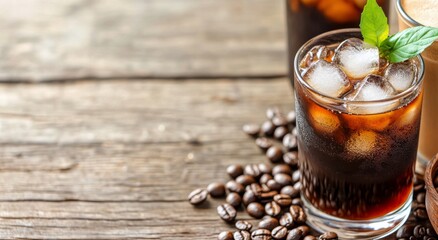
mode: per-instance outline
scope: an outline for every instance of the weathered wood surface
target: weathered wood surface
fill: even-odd
[[[248,76],[283,76],[287,73],[285,31],[285,19],[284,1],[258,0],[130,0],[91,0],[64,0],[60,1],[46,0],[0,0],[0,29],[2,33],[0,40],[0,81],[39,81],[86,78],[198,78]]]

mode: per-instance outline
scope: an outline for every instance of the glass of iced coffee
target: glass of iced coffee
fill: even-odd
[[[420,133],[419,147],[417,169],[418,172],[423,172],[426,165],[438,151],[438,124],[435,124],[438,120],[438,41],[435,41],[430,47],[425,50],[422,54],[425,64],[425,73],[424,80],[425,90],[424,94],[422,118]],[[397,9],[399,16],[399,25],[400,31],[410,27],[426,25],[427,26],[438,27],[438,1],[434,0],[397,0]]]
[[[303,45],[297,53],[294,61],[295,103],[297,118],[299,157],[299,165],[301,173],[302,197],[308,216],[308,223],[321,232],[342,229],[339,233],[341,239],[377,239],[388,235],[402,225],[409,215],[411,203],[414,171],[419,133],[422,97],[423,62],[420,56],[398,63],[390,63],[379,55],[379,49],[362,41],[362,36],[359,29],[344,29],[325,33],[314,38]]]

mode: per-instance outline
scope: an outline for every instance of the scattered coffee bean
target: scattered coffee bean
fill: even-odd
[[[278,127],[287,126],[288,122],[286,118],[285,117],[281,115],[278,115],[273,118],[272,117],[272,122],[274,125],[274,126]]]
[[[338,238],[337,234],[333,232],[326,232],[320,236],[319,239],[320,240],[337,240]]]
[[[424,191],[425,187],[424,181],[422,184],[421,182],[415,185],[414,186],[413,191],[414,189],[414,193],[417,193],[421,191]]]
[[[251,240],[251,235],[248,231],[244,231],[240,230],[242,231],[237,231],[233,233],[234,240]]]
[[[251,239],[254,240],[271,240],[271,232],[267,229],[258,229],[254,231],[253,231],[251,235]]]
[[[217,198],[225,196],[226,193],[225,186],[223,183],[219,183],[217,182],[215,183],[211,183],[207,186],[207,190],[212,198]]]
[[[290,133],[287,133],[283,138],[283,146],[290,151],[291,150],[296,150],[297,148],[297,141],[296,136]]]
[[[267,180],[269,181],[265,184],[269,187],[269,189],[277,191],[281,190],[282,186],[282,185],[278,183],[275,179],[270,179],[272,180]]]
[[[266,111],[266,117],[271,120],[275,117],[279,115],[281,115],[281,110],[280,112],[279,108],[275,107],[269,107]]]
[[[256,202],[251,202],[247,207],[247,213],[251,216],[258,219],[262,218],[264,215],[264,208],[260,203]]]
[[[226,170],[230,177],[234,179],[243,174],[243,167],[241,165],[237,164],[232,164],[234,165],[229,165]]]
[[[291,205],[292,200],[290,196],[285,194],[279,194],[275,195],[273,199],[277,203],[282,207],[287,207]]]
[[[260,196],[263,192],[263,190],[260,184],[256,183],[252,183],[254,184],[249,185],[249,189],[257,196]]]
[[[273,200],[273,197],[279,193],[276,191],[270,191],[268,192],[263,192],[259,197],[260,202],[263,203],[267,203]]]
[[[409,238],[413,233],[414,226],[410,224],[406,224],[408,225],[404,225],[400,228],[398,230],[396,234],[396,238]]]
[[[231,192],[235,192],[239,194],[243,194],[245,190],[243,185],[236,182],[237,181],[231,180],[227,182],[226,185],[225,184],[227,190]]]
[[[188,199],[191,205],[197,205],[201,204],[207,200],[208,196],[208,191],[204,189],[195,189],[188,195]]]
[[[294,127],[292,130],[292,135],[297,136],[298,136],[298,131],[297,127]]]
[[[240,220],[235,223],[235,227],[239,230],[250,231],[252,228],[252,224],[246,221]]]
[[[303,240],[317,240],[317,238],[316,237],[311,235],[306,235],[308,236],[305,236]]]
[[[310,230],[310,228],[308,226],[304,225],[300,226],[297,227],[297,228],[302,230],[304,235],[305,235],[309,234]]]
[[[236,217],[237,213],[235,209],[232,205],[225,203],[226,204],[219,205],[217,208],[217,212],[221,219],[227,222],[233,222]]]
[[[290,175],[282,173],[274,175],[274,180],[282,186],[282,187],[288,185],[292,184],[292,179]]]
[[[255,202],[258,200],[257,197],[254,192],[250,191],[246,191],[243,196],[242,200],[243,200],[244,205],[248,206],[250,203]]]
[[[274,134],[275,128],[274,124],[270,121],[266,121],[262,124],[261,129],[262,133],[266,136],[272,136],[273,132]]]
[[[258,165],[256,164],[248,164],[250,165],[246,165],[244,169],[244,174],[249,175],[255,178],[257,178],[261,176],[262,172],[260,170]]]
[[[253,176],[247,175],[241,175],[239,176],[234,180],[238,183],[244,185],[242,186],[246,186],[256,182],[255,178]]]
[[[423,203],[424,205],[425,201],[425,193],[423,192],[419,193],[418,194],[416,197],[416,201],[419,203]]]
[[[278,240],[282,240],[285,239],[288,233],[288,229],[286,227],[282,226],[277,226],[279,227],[274,228],[271,233],[271,235],[274,239]]]
[[[307,218],[307,217],[304,211],[300,206],[296,205],[292,205],[289,210],[293,218],[294,222],[301,224],[304,224],[306,222]]]
[[[291,198],[295,198],[299,196],[300,192],[300,190],[296,189],[292,186],[291,185],[287,185],[282,188],[280,192],[281,194],[285,194],[291,197]]]
[[[417,225],[417,227],[416,225],[413,231],[414,236],[417,238],[422,238],[427,235],[426,230],[426,228],[425,227],[421,225]]]
[[[418,204],[414,209],[413,216],[414,214],[415,218],[419,219],[424,220],[428,219],[427,211],[425,205],[423,204]]]
[[[249,136],[256,137],[259,135],[260,130],[260,126],[256,124],[246,124],[244,125],[243,125],[242,129],[245,133],[249,135]]]
[[[228,194],[226,198],[226,202],[236,208],[237,208],[241,205],[242,201],[242,200],[241,196],[238,193],[232,192]]]
[[[299,182],[297,182],[292,186],[299,191],[301,190],[302,186],[301,182],[297,181]]]
[[[267,184],[268,181],[274,178],[271,176],[273,175],[266,173],[262,175],[259,180],[260,184]]]
[[[261,150],[266,151],[271,147],[273,146],[273,141],[267,138],[263,137],[258,137],[260,138],[257,138],[255,142],[256,144]]]
[[[295,151],[291,151],[293,152],[287,152],[283,154],[283,161],[290,166],[295,169],[297,168],[298,164],[298,153]]]
[[[282,140],[284,136],[288,133],[288,129],[286,127],[282,126],[276,128],[273,135],[275,136],[273,137],[279,140]]]
[[[291,111],[287,114],[286,118],[289,124],[295,124],[296,122],[296,113],[295,111]]]
[[[294,225],[293,217],[292,216],[290,212],[287,212],[283,214],[279,220],[280,225],[281,225],[289,229],[291,229]]]
[[[287,174],[291,174],[292,171],[290,167],[286,164],[279,164],[272,168],[272,175],[275,175],[281,173]]]
[[[292,200],[292,205],[296,205],[303,206],[302,200],[299,198],[295,198],[293,199]]]
[[[302,239],[305,235],[302,229],[298,228],[293,228],[295,229],[290,230],[288,234],[286,239],[289,240],[298,240]]]
[[[259,222],[258,227],[260,229],[266,229],[270,231],[272,231],[275,227],[279,226],[279,223],[277,219],[269,216],[266,216]]]
[[[279,162],[282,158],[283,154],[283,152],[281,148],[276,146],[273,146],[269,148],[266,153],[267,158],[272,162],[275,163]]]
[[[217,239],[220,240],[234,240],[233,233],[229,231],[224,231],[220,233],[219,234]]]
[[[265,211],[267,215],[274,217],[278,216],[281,212],[281,206],[277,203],[275,201],[271,201],[265,205]]]
[[[292,177],[292,182],[294,183],[299,182],[300,178],[301,178],[301,174],[299,170],[297,170],[293,172]]]
[[[257,165],[259,166],[258,167],[262,174],[271,174],[272,172],[272,168],[270,164],[261,163]]]

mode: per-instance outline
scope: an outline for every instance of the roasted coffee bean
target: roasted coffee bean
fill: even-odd
[[[298,131],[297,127],[294,127],[292,130],[292,135],[297,136],[298,136]]]
[[[292,200],[290,196],[285,194],[278,194],[276,195],[275,195],[273,199],[274,199],[275,202],[279,204],[279,205],[283,207],[287,207],[291,205]]]
[[[292,182],[295,183],[299,181],[301,177],[301,175],[300,171],[297,170],[293,172],[292,177]]]
[[[256,164],[248,164],[250,165],[246,165],[244,169],[244,174],[252,176],[255,178],[257,178],[261,176],[262,172],[260,170],[258,165]]]
[[[256,182],[255,178],[253,176],[247,175],[241,175],[235,179],[236,182],[243,185],[244,186],[246,186]]]
[[[291,111],[287,114],[286,118],[289,124],[295,124],[296,122],[296,113],[295,111]]]
[[[417,227],[416,225],[413,231],[413,235],[417,238],[421,238],[425,236],[426,236],[427,232],[426,234],[426,229],[425,227],[421,225],[417,225]]]
[[[266,136],[272,136],[273,132],[274,134],[275,129],[275,125],[270,121],[266,121],[262,124],[261,129],[262,133]]]
[[[234,232],[233,237],[234,235],[234,240],[251,240],[251,234],[247,231],[241,231],[243,230]]]
[[[267,158],[273,163],[277,163],[278,162],[282,159],[283,153],[282,149],[281,148],[276,146],[273,146],[269,148],[266,153]]]
[[[303,240],[317,240],[317,238],[316,237],[311,235],[306,235],[308,236],[305,236]]]
[[[251,202],[247,207],[247,213],[251,216],[258,219],[262,218],[264,215],[264,208],[260,203],[256,202]]]
[[[220,240],[234,240],[233,233],[229,231],[224,231],[220,233],[219,234],[217,239]]]
[[[291,152],[287,152],[283,154],[283,161],[290,166],[295,169],[297,168],[298,164],[298,155],[297,151],[293,151]]]
[[[396,238],[408,238],[413,234],[413,230],[415,226],[411,224],[406,224],[399,228],[396,234]]]
[[[270,192],[266,192],[260,193],[262,194],[258,197],[261,203],[265,204],[266,203],[273,201],[273,197],[279,193],[276,191],[268,191]]]
[[[238,193],[232,192],[228,194],[226,198],[226,202],[236,208],[237,208],[241,205],[242,201],[242,200],[241,196]]]
[[[273,142],[272,140],[265,137],[260,137],[258,138],[257,138],[255,142],[256,144],[261,150],[266,151],[271,147],[273,146]]]
[[[261,163],[257,165],[259,166],[258,167],[262,174],[271,174],[272,172],[272,168],[270,164]]]
[[[288,233],[288,229],[286,227],[282,226],[278,226],[272,230],[271,235],[274,238],[272,239],[281,240],[285,239]]]
[[[251,235],[251,239],[254,240],[271,240],[271,234],[270,230],[266,229],[258,229],[254,231],[253,231]]]
[[[269,187],[269,189],[277,191],[281,190],[282,186],[283,185],[279,184],[276,180],[275,182],[275,179],[270,179],[272,180],[267,180],[269,181],[265,184]]]
[[[257,196],[260,196],[263,192],[263,190],[260,184],[256,183],[252,183],[254,184],[249,185],[249,189]]]
[[[281,187],[292,184],[292,179],[290,175],[282,173],[274,175],[274,180],[281,185]]]
[[[428,219],[427,211],[425,205],[423,204],[418,204],[414,209],[413,216],[414,214],[415,218],[424,220]]]
[[[235,209],[232,205],[225,203],[226,204],[219,205],[217,208],[217,212],[221,219],[227,222],[233,222],[236,217],[237,213]]]
[[[283,138],[283,140],[282,142],[284,147],[290,151],[291,150],[296,150],[297,148],[297,141],[296,136],[291,133],[287,133]]]
[[[197,205],[201,204],[207,200],[208,196],[208,191],[204,189],[195,189],[188,195],[188,199],[191,205]]]
[[[272,190],[265,184],[261,184],[262,190],[264,192],[269,192]]]
[[[425,185],[424,183],[420,183],[415,185],[414,184],[414,188],[413,186],[414,193],[417,193],[425,190]]]
[[[226,170],[230,177],[234,179],[243,174],[243,167],[241,165],[237,164],[232,164],[234,165],[229,165]]]
[[[239,194],[243,194],[245,190],[243,185],[236,182],[237,181],[231,180],[227,182],[225,186],[226,186],[227,190],[231,192],[235,192]]]
[[[252,224],[246,221],[240,220],[235,223],[235,227],[239,230],[250,231],[252,228]]]
[[[244,124],[242,128],[243,132],[244,132],[250,136],[255,137],[257,137],[259,134],[260,130],[260,126],[256,124]]]
[[[295,229],[290,230],[288,234],[286,239],[289,240],[298,240],[302,239],[305,235],[302,229],[298,228],[293,228]]]
[[[420,193],[416,196],[416,200],[419,204],[420,203],[424,204],[425,202],[425,194],[426,193],[422,192]]]
[[[292,205],[296,205],[303,206],[302,200],[299,198],[295,198],[293,199],[292,200]]]
[[[278,216],[281,212],[281,206],[277,203],[274,201],[268,202],[270,203],[265,204],[265,213],[270,216],[274,217]]]
[[[276,127],[287,126],[288,122],[286,118],[282,115],[278,115],[273,118],[272,117],[272,122]]]
[[[275,175],[281,173],[287,174],[291,174],[292,170],[291,169],[287,164],[280,164],[273,167],[272,171],[272,175]]]
[[[271,120],[276,116],[281,115],[281,110],[280,112],[279,108],[275,107],[269,107],[266,111],[266,117]]]
[[[270,231],[272,231],[275,227],[279,226],[279,223],[277,219],[269,216],[266,216],[259,222],[258,227],[260,229],[266,229]]]
[[[293,187],[299,191],[301,190],[302,186],[301,182],[297,181],[299,182],[294,183]]]
[[[438,236],[433,228],[434,227],[426,227],[426,232],[428,236],[437,237],[438,237]]]
[[[291,197],[291,198],[295,198],[299,196],[300,195],[300,191],[296,189],[292,186],[291,185],[287,185],[282,188],[280,192],[281,194],[285,194]]]
[[[287,127],[281,126],[276,128],[273,135],[275,136],[273,137],[279,140],[282,140],[284,136],[288,133],[288,131]]]
[[[223,183],[219,183],[217,182],[215,183],[211,183],[207,186],[207,190],[212,198],[217,198],[225,196],[226,192],[225,185]]]
[[[242,200],[243,200],[244,205],[246,205],[246,206],[253,202],[256,202],[258,200],[257,197],[254,192],[250,191],[246,191],[243,196]]]
[[[293,227],[294,223],[293,218],[290,212],[287,212],[283,214],[279,220],[280,225],[281,225],[289,229],[291,229]]]
[[[319,239],[320,240],[337,240],[338,238],[337,234],[333,232],[326,232],[320,236]]]
[[[296,205],[292,205],[289,209],[290,212],[293,218],[294,222],[301,224],[304,224],[306,222],[307,218],[307,217],[304,211],[301,206]]]
[[[271,176],[273,175],[266,173],[262,175],[259,180],[260,184],[267,184],[268,181],[274,178]]]
[[[305,235],[309,234],[310,230],[310,228],[308,226],[304,225],[300,226],[298,226],[297,229],[301,229],[302,230],[304,235]]]

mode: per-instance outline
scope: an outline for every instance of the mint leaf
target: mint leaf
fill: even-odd
[[[368,0],[365,6],[361,15],[360,27],[361,31],[364,41],[372,45],[379,47],[384,40],[388,37],[389,31],[389,27],[387,18],[382,8],[377,4],[376,0]]]
[[[404,61],[415,56],[419,54],[436,40],[438,39],[438,28],[429,27],[421,26],[417,26],[405,30],[389,37],[381,44],[380,48],[381,54],[387,58],[390,62],[395,63]]]

